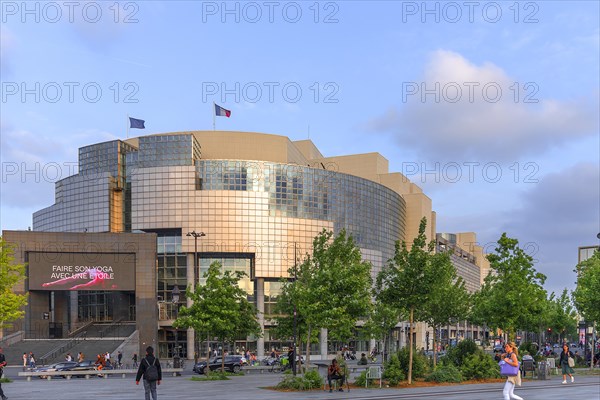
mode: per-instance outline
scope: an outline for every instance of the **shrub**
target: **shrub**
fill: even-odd
[[[523,356],[526,352],[531,355],[534,356],[537,354],[538,350],[538,346],[535,344],[531,342],[523,342],[519,348],[519,354]]]
[[[304,374],[303,378],[305,382],[309,387],[310,388],[317,388],[322,386],[323,384],[323,378],[322,378],[317,370],[309,370]]]
[[[207,376],[200,377],[194,376],[190,379],[193,381],[207,381],[226,380],[230,380],[227,373],[223,373],[219,371],[220,372],[213,372],[211,373]]]
[[[462,367],[460,368],[463,376],[466,380],[473,379],[500,378],[499,367],[497,362],[489,355],[480,350],[478,350],[475,354],[471,354],[464,359]]]
[[[455,346],[450,347],[447,352],[442,363],[446,365],[451,363],[460,368],[463,364],[463,360],[468,356],[476,353],[479,349],[476,343],[472,339],[468,339],[460,342]]]
[[[277,384],[276,388],[281,389],[290,389],[303,391],[305,390],[309,390],[321,387],[323,384],[323,378],[319,375],[318,371],[312,370],[307,372],[302,376],[285,375],[281,382]]]
[[[364,387],[366,384],[366,377],[367,371],[362,371],[356,379],[354,383],[357,386]]]
[[[399,359],[398,355],[394,354],[390,358],[390,360],[385,364],[384,371],[382,377],[388,380],[390,385],[397,386],[399,382],[405,379],[405,375],[402,369],[401,363]]]
[[[414,349],[413,354],[413,361],[412,378],[419,378],[424,377],[427,373],[429,369],[429,363],[427,357]],[[407,376],[409,367],[409,348],[405,347],[397,353],[397,357],[400,363],[400,367],[404,375]]]
[[[452,364],[444,365],[439,367],[425,378],[426,381],[433,382],[443,383],[444,382],[462,382],[463,378],[462,374],[458,368]]]

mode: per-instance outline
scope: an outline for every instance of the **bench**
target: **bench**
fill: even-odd
[[[45,371],[35,372],[31,371],[23,372],[19,372],[17,376],[22,376],[27,377],[27,381],[31,381],[31,377],[46,377],[47,380],[51,380],[54,377],[65,377],[67,380],[74,376],[83,376],[87,379],[95,375],[99,375],[106,379],[108,378],[108,375],[116,375],[120,374],[123,379],[126,374],[137,374],[137,369],[118,369],[116,370],[103,370],[99,371],[95,370],[83,371]],[[167,374],[172,373],[174,377],[179,375],[183,372],[183,368],[163,368],[162,370],[163,374]]]
[[[278,365],[274,365],[272,366],[246,366],[242,367],[242,372],[249,374],[253,371],[260,372],[258,373],[263,374],[265,371],[270,372],[279,372],[280,370],[280,366]]]
[[[255,366],[243,366],[241,371],[248,375],[255,371],[261,374],[263,374],[265,371],[270,372],[281,372],[283,366],[279,364],[276,364],[272,366],[257,365]],[[315,369],[316,365],[313,365],[307,368],[308,370]]]

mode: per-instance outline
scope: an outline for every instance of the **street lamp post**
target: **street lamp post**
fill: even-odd
[[[296,342],[297,344],[297,316],[296,299],[294,299],[294,305],[293,314],[294,312],[293,331],[294,336],[293,345],[293,355],[292,360],[290,360],[293,373],[295,377],[297,373],[296,363],[297,355],[296,356],[297,347]],[[294,242],[294,284],[295,286],[297,281],[297,267],[296,242]],[[294,290],[296,288],[294,285]],[[296,290],[293,291],[296,292]]]
[[[195,281],[199,280],[198,279],[197,260],[198,256],[197,247],[197,240],[199,237],[203,237],[207,235],[203,232],[196,232],[195,230],[191,232],[189,232],[185,235],[189,237],[194,237],[194,273]],[[193,283],[196,284],[196,282]]]
[[[199,273],[197,264],[198,262],[198,256],[197,241],[199,237],[203,237],[207,235],[203,232],[197,232],[194,230],[192,231],[187,233],[186,236],[189,237],[194,237],[194,286],[198,283],[199,279]],[[198,349],[198,353],[200,352]]]
[[[178,341],[178,329],[176,326],[175,331],[175,354],[173,358],[173,368],[180,368],[179,344]],[[172,301],[175,307],[176,313],[175,320],[178,316],[178,310],[180,295],[180,291],[179,286],[175,285],[172,290]]]

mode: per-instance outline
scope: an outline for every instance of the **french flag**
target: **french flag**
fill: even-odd
[[[231,111],[224,108],[216,104],[215,105],[215,115],[218,116],[224,116],[229,118],[231,115]]]

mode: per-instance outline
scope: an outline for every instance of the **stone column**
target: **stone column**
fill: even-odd
[[[264,278],[256,278],[256,303],[258,314],[258,321],[260,325],[263,335],[257,339],[257,349],[256,353],[257,357],[265,355],[264,329],[265,325],[264,316]]]
[[[70,308],[70,322],[69,331],[72,331],[79,327],[78,321],[78,292],[76,291],[71,291],[67,293],[69,293]]]

